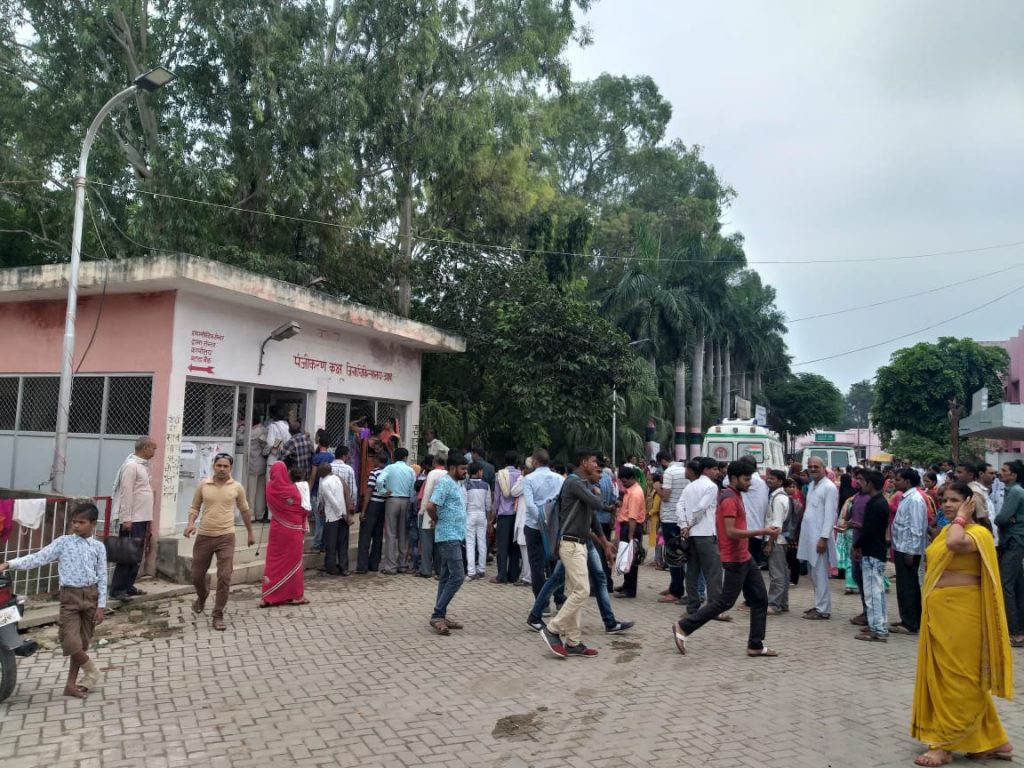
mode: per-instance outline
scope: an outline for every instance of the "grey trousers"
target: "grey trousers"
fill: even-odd
[[[706,583],[706,604],[716,603],[722,591],[723,573],[716,536],[689,536],[689,556],[686,564],[685,585],[685,603],[687,612],[694,615],[701,606],[698,588],[699,577],[702,572]]]
[[[789,610],[788,595],[790,572],[787,560],[787,543],[784,539],[780,538],[773,543],[771,552],[768,557],[768,561],[770,582],[768,594],[768,605],[781,610]]]
[[[408,552],[408,528],[407,513],[410,501],[409,497],[388,497],[385,503],[385,513],[384,550],[381,568],[382,572],[394,573],[400,568],[404,570],[407,566]]]

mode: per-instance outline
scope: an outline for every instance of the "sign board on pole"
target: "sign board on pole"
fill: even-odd
[[[971,414],[977,414],[987,409],[988,407],[988,387],[983,387],[972,394]]]
[[[767,409],[762,405],[756,405],[754,411],[754,423],[761,426],[767,426]]]
[[[738,419],[748,419],[752,418],[751,401],[744,398],[737,396],[735,398],[735,408]]]

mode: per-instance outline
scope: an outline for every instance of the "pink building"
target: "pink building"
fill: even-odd
[[[422,324],[214,262],[191,257],[169,256],[82,264],[65,492],[70,495],[109,495],[117,471],[139,435],[151,434],[159,448],[151,466],[157,501],[155,528],[164,536],[184,528],[192,493],[218,451],[234,453],[236,479],[247,478],[245,426],[277,406],[303,421],[308,432],[324,426],[341,443],[351,421],[365,414],[376,422],[396,416],[408,447],[412,448],[418,420],[422,353],[464,351],[464,340]],[[0,356],[0,488],[47,489],[54,445],[59,370],[66,302],[65,264],[0,270],[0,326],[4,354]],[[274,329],[291,321],[301,326],[297,335],[279,342],[268,338]]]
[[[1004,383],[1001,403],[984,409],[972,409],[971,413],[960,421],[960,434],[962,438],[988,437],[992,456],[1024,453],[1024,406],[1021,399],[1021,384],[1024,379],[1024,327],[1014,337],[1005,341],[981,342],[984,346],[998,346],[1006,349],[1010,357],[1009,371]],[[1003,460],[999,458],[989,458],[994,462]]]

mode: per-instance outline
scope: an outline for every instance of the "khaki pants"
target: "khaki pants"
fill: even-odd
[[[548,630],[561,637],[564,645],[573,646],[580,644],[582,635],[581,630],[581,613],[588,600],[590,592],[588,565],[588,554],[586,544],[571,542],[563,539],[559,546],[559,556],[565,571],[565,588],[567,595],[566,601],[555,617],[548,624]]]
[[[231,582],[235,544],[235,533],[218,536],[197,535],[193,550],[192,579],[200,604],[205,604],[209,591],[207,580],[207,572],[215,555],[217,559],[216,595],[212,618],[222,618],[228,599]]]
[[[88,650],[95,628],[95,616],[98,604],[98,588],[96,584],[85,587],[61,587],[59,593],[60,608],[59,615],[59,636],[64,656],[70,656],[80,651]]]

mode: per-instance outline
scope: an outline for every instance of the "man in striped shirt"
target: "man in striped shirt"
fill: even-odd
[[[388,456],[386,452],[380,451],[375,455],[376,467],[370,471],[368,481],[368,491],[360,517],[360,526],[356,574],[363,574],[369,571],[374,572],[378,570],[380,564],[385,518],[385,496],[377,491],[377,480],[388,463]]]

